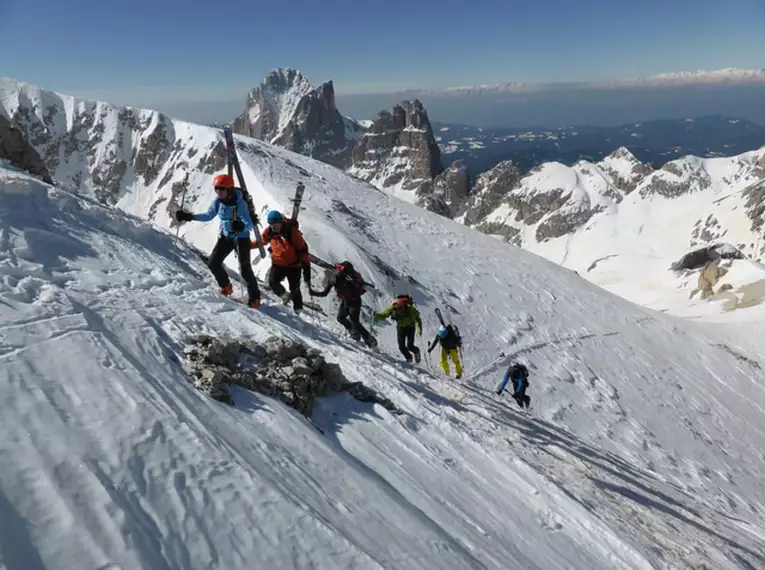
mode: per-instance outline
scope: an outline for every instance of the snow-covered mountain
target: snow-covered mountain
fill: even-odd
[[[233,129],[235,133],[262,140],[322,161],[345,170],[354,176],[411,202],[429,206],[433,210],[450,212],[450,194],[467,195],[467,178],[458,180],[451,176],[436,179],[444,170],[439,149],[426,111],[419,100],[404,100],[387,110],[380,111],[374,120],[356,120],[342,115],[336,107],[333,81],[328,81],[314,88],[302,73],[292,68],[278,68],[271,71],[261,83],[248,94],[244,113],[235,119]],[[449,167],[453,171],[465,168],[462,162]]]
[[[248,93],[244,111],[233,123],[233,132],[286,148],[342,168],[350,166],[354,142],[366,131],[361,123],[341,115],[336,106],[333,82],[327,81],[315,88],[300,71],[290,68],[278,68],[271,71],[262,82]]]
[[[340,334],[331,298],[320,301],[326,313],[298,318],[267,293],[262,312],[221,297],[198,255],[172,234],[168,215],[150,205],[170,200],[185,159],[193,173],[186,206],[199,212],[212,198],[205,166],[221,137],[215,129],[169,121],[164,132],[178,134],[151,184],[144,186],[129,163],[117,206],[141,217],[129,216],[96,200],[92,172],[109,154],[98,144],[58,162],[58,175],[81,166],[80,189],[51,187],[26,174],[0,168],[0,394],[1,398],[0,559],[7,568],[228,568],[544,569],[555,568],[756,568],[765,565],[765,472],[761,332],[745,322],[707,326],[640,308],[543,259],[376,190],[321,162],[259,142],[236,137],[244,171],[258,208],[288,206],[296,182],[304,180],[307,190],[301,221],[313,253],[329,260],[349,259],[383,295],[367,296],[365,314],[409,286],[426,323],[420,347],[436,333],[435,306],[463,331],[467,377],[461,383],[404,363],[396,352],[393,325],[377,326],[382,353],[371,353]],[[365,384],[393,403],[397,412],[341,394],[317,401],[309,420],[274,398],[233,389],[234,407],[216,402],[194,389],[183,371],[190,337],[200,333],[262,343],[271,335],[302,341],[339,366],[348,380]],[[531,370],[532,413],[524,415],[492,390],[509,359],[523,360]],[[215,223],[183,225],[181,238],[206,252],[215,240]],[[84,103],[67,99],[59,110],[48,96],[40,109],[66,126]],[[109,124],[110,107],[95,104],[102,114],[71,137],[80,142]],[[142,148],[145,135],[122,126],[127,148]],[[141,121],[160,125],[158,116],[134,109]]]
[[[546,163],[524,176],[510,163],[504,163],[479,177],[460,220],[484,232],[501,236],[506,240],[579,272],[590,280],[639,303],[666,310],[676,306],[677,295],[687,298],[698,289],[697,280],[704,264],[699,264],[691,274],[670,272],[672,264],[693,248],[706,248],[717,243],[726,243],[738,249],[748,261],[732,262],[749,268],[733,272],[718,286],[739,289],[765,279],[763,233],[763,215],[765,211],[765,152],[764,148],[736,156],[706,159],[689,156],[669,162],[657,171],[641,163],[624,147],[597,163],[581,161],[570,167],[559,163]],[[707,310],[706,303],[692,302],[696,310]]]
[[[530,83],[516,82],[448,87],[440,90],[414,90],[414,94],[421,95],[427,93],[437,93],[445,95],[483,95],[507,93],[531,93],[558,89],[562,86],[574,87],[580,89],[595,89],[640,87],[640,88],[700,85],[749,84],[765,84],[765,69],[743,69],[730,67],[716,70],[698,70],[662,73],[648,76],[606,81],[575,82],[561,83]]]

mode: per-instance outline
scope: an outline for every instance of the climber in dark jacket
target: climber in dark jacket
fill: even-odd
[[[337,321],[344,326],[354,340],[363,339],[368,346],[373,347],[377,345],[376,339],[360,322],[360,315],[362,304],[361,296],[366,292],[366,284],[361,276],[348,260],[335,265],[335,271],[325,289],[321,291],[315,291],[309,287],[309,296],[326,297],[333,288],[341,301],[337,316]]]

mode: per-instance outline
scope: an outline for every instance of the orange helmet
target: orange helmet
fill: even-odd
[[[233,188],[235,185],[233,177],[227,174],[220,174],[214,178],[213,182],[213,186],[216,188],[222,187],[227,188]]]

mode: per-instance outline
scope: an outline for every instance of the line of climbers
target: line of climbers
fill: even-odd
[[[336,318],[353,339],[362,341],[370,347],[377,347],[377,340],[360,322],[362,297],[370,286],[348,260],[336,264],[324,290],[316,291],[311,286],[311,258],[298,221],[285,217],[281,212],[274,210],[267,214],[267,226],[261,234],[263,245],[268,245],[272,263],[268,280],[269,288],[287,304],[292,300],[294,312],[302,311],[301,276],[307,285],[311,297],[326,297],[333,288],[341,301]],[[209,222],[217,216],[219,220],[219,235],[208,261],[208,266],[219,286],[221,295],[230,296],[233,292],[233,287],[223,264],[232,251],[237,251],[240,273],[247,285],[249,307],[260,308],[261,294],[251,263],[251,250],[259,247],[256,241],[251,241],[250,234],[258,222],[249,196],[235,186],[234,178],[226,173],[214,177],[213,184],[216,196],[206,212],[192,213],[179,209],[174,217],[180,223],[191,221]],[[421,338],[423,325],[420,314],[409,294],[400,294],[384,311],[372,313],[373,323],[389,318],[396,322],[398,347],[407,362],[421,363],[421,351],[415,344],[415,333]],[[462,378],[463,370],[460,355],[462,341],[458,328],[453,324],[441,326],[427,350],[430,354],[438,343],[441,347],[440,365],[445,374],[450,375],[449,358],[453,362],[457,379]],[[528,370],[520,363],[509,367],[502,380],[500,392],[511,378],[514,389],[513,396],[521,407],[528,406],[530,398],[524,394],[528,383]],[[288,292],[282,283],[286,279],[290,288]]]

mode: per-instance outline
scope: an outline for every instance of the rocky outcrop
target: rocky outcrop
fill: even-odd
[[[640,194],[643,198],[654,194],[669,198],[676,198],[680,196],[708,189],[712,183],[711,177],[704,167],[701,159],[694,157],[689,157],[666,163],[660,170],[655,172],[641,185]]]
[[[0,80],[0,98],[4,114],[10,117],[10,125],[24,136],[40,157],[50,176],[61,182],[89,192],[103,204],[116,205],[128,189],[128,181],[136,181],[145,186],[153,186],[157,189],[172,184],[171,179],[182,177],[182,173],[193,168],[204,170],[207,166],[225,164],[224,145],[215,145],[207,156],[198,156],[193,160],[198,151],[192,141],[178,138],[173,121],[161,113],[111,105],[106,103],[77,99],[42,90],[30,85],[9,80]],[[142,214],[152,216],[160,215],[159,201],[154,201]]]
[[[670,269],[674,271],[693,271],[707,265],[713,261],[724,259],[745,259],[743,253],[733,246],[726,243],[716,243],[703,246],[685,253],[682,257],[671,265]]]
[[[430,184],[444,169],[441,162],[441,154],[426,111],[419,100],[404,101],[393,107],[392,112],[382,111],[366,132],[358,141],[354,149],[352,165],[349,172],[355,176],[371,183],[381,189],[396,187],[402,190],[417,191],[421,186]]]
[[[470,227],[480,223],[488,215],[495,210],[508,198],[510,193],[519,183],[522,177],[521,171],[512,161],[508,160],[500,163],[490,170],[479,175],[472,189],[465,208],[464,223]]]
[[[354,143],[364,132],[364,128],[358,123],[341,115],[336,106],[333,82],[328,81],[314,88],[305,76],[297,70],[289,68],[279,68],[270,72],[261,84],[248,93],[243,114],[235,119],[232,129],[236,133],[268,142],[311,157],[342,169],[350,167]]]
[[[642,163],[625,147],[621,147],[615,151],[598,163],[598,166],[605,175],[609,177],[611,183],[621,192],[626,195],[634,191],[642,180],[653,171],[650,166]]]
[[[11,165],[40,177],[47,183],[52,184],[53,181],[49,172],[38,152],[28,143],[21,131],[16,128],[4,117],[0,115],[0,159],[6,159],[10,161]]]
[[[418,197],[417,204],[428,210],[449,218],[455,217],[463,210],[470,191],[469,174],[464,161],[458,160],[453,163],[430,182],[423,183],[417,191]]]
[[[394,413],[399,413],[394,404],[358,382],[348,382],[339,365],[327,362],[318,350],[308,348],[301,343],[272,336],[262,344],[244,342],[232,339],[220,339],[207,336],[200,336],[193,339],[186,351],[185,367],[194,386],[217,400],[236,405],[228,391],[228,386],[237,386],[276,398],[310,418],[316,398],[344,392],[361,401],[378,403]]]

